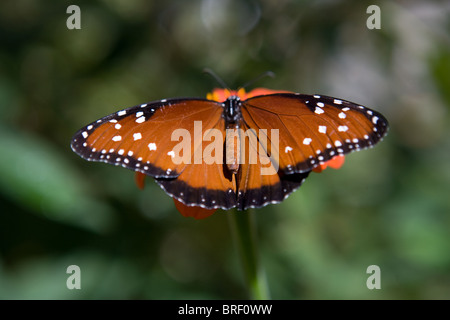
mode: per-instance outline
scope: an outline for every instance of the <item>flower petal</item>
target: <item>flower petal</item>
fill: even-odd
[[[263,88],[255,88],[246,94],[246,99],[250,99],[249,98],[261,95],[265,95],[279,93],[291,93],[293,92],[282,90],[275,90]]]
[[[145,179],[146,175],[145,174],[140,172],[136,172],[135,176],[135,180],[136,184],[137,185],[139,189],[144,189],[145,183]]]
[[[176,207],[179,212],[185,217],[192,217],[196,219],[203,219],[208,217],[212,215],[217,209],[207,209],[196,206],[187,206],[179,201],[175,199],[173,199]]]
[[[328,167],[330,167],[334,169],[338,169],[341,168],[344,163],[345,158],[343,155],[339,155],[332,158],[332,159],[322,164],[321,164],[312,170],[313,171],[319,173],[326,169]]]

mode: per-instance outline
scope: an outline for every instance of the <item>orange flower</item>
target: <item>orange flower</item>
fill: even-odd
[[[239,89],[238,91],[234,90],[223,89],[215,88],[211,93],[207,93],[206,99],[211,100],[219,102],[223,102],[229,97],[235,95],[235,96],[239,96],[241,100],[247,99],[246,98],[247,94],[244,89]]]
[[[256,88],[251,91],[247,93],[243,88],[239,89],[238,91],[234,90],[223,89],[215,88],[212,92],[207,94],[207,99],[212,100],[219,102],[224,102],[228,97],[233,96],[238,96],[241,100],[245,100],[255,96],[271,94],[278,93],[289,93],[289,91],[275,90],[268,89],[264,88]]]
[[[180,213],[185,217],[192,217],[196,219],[202,219],[206,218],[210,216],[218,210],[216,209],[207,209],[197,206],[188,206],[179,201],[174,198],[173,198],[175,205],[175,206]]]
[[[319,173],[326,169],[328,167],[330,167],[334,169],[338,169],[341,168],[344,163],[345,158],[343,155],[339,155],[332,158],[332,159],[322,164],[321,164],[312,170],[313,171]]]

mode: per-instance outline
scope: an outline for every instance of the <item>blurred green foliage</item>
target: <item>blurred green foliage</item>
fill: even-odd
[[[86,162],[69,150],[70,137],[83,125],[119,109],[149,101],[176,96],[204,96],[217,84],[200,71],[208,66],[235,88],[265,71],[275,71],[277,78],[260,80],[258,86],[307,93],[320,93],[355,101],[382,112],[390,121],[391,129],[386,139],[373,149],[349,155],[344,168],[311,175],[305,184],[284,202],[257,210],[260,249],[273,299],[450,299],[450,118],[450,67],[449,6],[439,1],[357,1],[185,0],[157,1],[131,0],[65,2],[17,0],[0,2],[0,299],[234,299],[247,298],[236,250],[231,240],[226,212],[221,211],[202,221],[181,217],[170,199],[150,178],[144,191],[137,190],[132,171],[103,164]],[[68,290],[66,268],[73,263],[81,267],[82,290]],[[381,30],[366,29],[367,7],[373,3],[381,7]],[[81,30],[67,30],[67,5],[76,3],[81,9]],[[381,290],[368,290],[366,268],[373,264],[381,267]]]

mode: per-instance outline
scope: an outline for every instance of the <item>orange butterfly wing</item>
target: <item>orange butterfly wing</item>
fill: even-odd
[[[210,144],[202,141],[204,137],[208,141],[210,129],[215,129],[223,135],[225,126],[222,116],[222,105],[213,101],[202,99],[171,99],[148,103],[122,110],[93,122],[77,132],[72,140],[71,148],[83,158],[90,161],[98,161],[121,166],[154,177],[159,185],[170,195],[182,202],[189,205],[198,205],[210,208],[222,208],[226,209],[236,206],[236,198],[234,177],[226,172],[223,165],[207,164],[203,161],[198,164],[195,159],[198,155],[202,156]],[[181,133],[186,133],[193,141],[187,141],[190,151],[185,154],[187,158],[183,159],[186,150],[177,150],[177,146],[185,137]],[[174,134],[175,130],[182,130],[180,134]],[[197,137],[193,132],[198,131]]]

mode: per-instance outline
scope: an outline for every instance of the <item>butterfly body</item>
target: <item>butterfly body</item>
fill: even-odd
[[[240,98],[237,96],[233,95],[233,96],[228,97],[226,101],[224,103],[224,113],[227,125],[228,124],[235,124],[239,120],[241,116],[240,111]]]
[[[71,142],[72,149],[83,158],[122,166],[155,178],[157,183],[171,196],[186,205],[212,209],[220,208],[225,209],[236,207],[241,210],[279,202],[300,186],[312,170],[337,156],[372,146],[383,138],[387,131],[388,123],[382,115],[375,111],[351,102],[327,96],[309,95],[258,89],[248,93],[216,89],[207,99],[193,98],[165,99],[140,105],[119,111],[96,121],[78,131]]]

